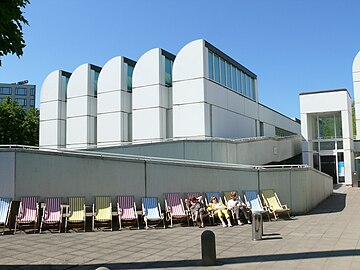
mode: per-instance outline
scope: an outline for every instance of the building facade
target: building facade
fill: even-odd
[[[167,140],[222,138],[233,139],[266,136],[282,136],[300,134],[300,123],[293,120],[259,103],[258,99],[257,76],[252,72],[230,57],[203,39],[191,42],[183,47],[176,56],[160,48],[150,50],[142,55],[137,62],[122,56],[115,57],[106,63],[103,68],[88,64],[81,65],[70,75],[66,88],[60,82],[59,76],[48,76],[42,85],[40,103],[41,110],[40,137],[40,146],[46,147],[82,149],[129,143],[157,142]],[[49,96],[62,97],[65,90],[65,100],[59,99],[49,102]],[[66,128],[58,128],[59,120]],[[59,103],[65,110],[57,110]],[[55,121],[50,124],[51,118]]]
[[[26,81],[25,82],[21,82],[12,84],[4,83],[0,83],[0,102],[4,101],[7,97],[11,98],[11,99],[16,101],[27,111],[31,108],[35,108],[36,85],[27,84]]]
[[[355,171],[354,162],[354,146],[353,137],[351,97],[346,89],[339,89],[305,93],[300,94],[301,129],[302,133],[303,162],[315,168],[332,176],[334,184],[344,184],[351,185],[353,173]]]

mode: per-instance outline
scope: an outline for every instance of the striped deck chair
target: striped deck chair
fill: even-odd
[[[263,214],[267,215],[267,216],[270,222],[271,218],[270,220],[270,214],[267,208],[262,205],[260,198],[257,191],[253,190],[247,190],[249,191],[244,191],[244,196],[245,202],[249,207],[253,213],[255,212],[259,212]]]
[[[160,205],[158,201],[158,198],[154,197],[143,197],[142,200],[142,211],[145,224],[145,228],[148,229],[148,222],[155,222],[160,223],[162,220],[163,224],[164,228],[165,228],[165,224],[164,217],[161,211]]]
[[[279,214],[287,214],[290,219],[290,209],[286,206],[288,205],[282,205],[275,191],[271,189],[267,189],[269,190],[262,190],[261,193],[263,199],[266,205],[270,211],[274,216],[275,220],[278,218]]]
[[[15,223],[14,234],[16,234],[16,231],[17,227],[23,227],[28,226],[32,224],[34,224],[34,233],[35,233],[38,222],[38,211],[39,213],[38,198],[36,197],[22,197],[20,201],[19,209],[18,214],[15,219]]]
[[[95,202],[93,205],[93,210],[92,208],[93,213],[92,224],[92,229],[94,232],[96,224],[97,225],[104,225],[112,231],[112,208],[111,197],[105,196],[99,196],[95,197]]]
[[[3,226],[3,230],[2,234],[6,233],[5,232],[5,229],[8,225],[9,217],[11,209],[12,200],[9,198],[0,198],[0,226]]]
[[[186,219],[189,227],[189,216],[187,212],[185,211],[183,202],[181,198],[179,193],[166,193],[165,196],[165,205],[167,220],[170,221],[170,226],[172,229],[173,225],[173,220],[179,220],[181,221]]]
[[[188,201],[189,199],[194,197],[199,199],[204,205],[205,206],[203,198],[200,192],[186,192],[185,194],[184,192],[185,202],[186,210],[190,216],[192,220],[194,226],[195,226],[197,221],[196,221],[194,217],[191,213],[190,208],[190,203]]]
[[[206,208],[207,208],[210,202],[211,197],[215,196],[218,200],[220,202],[222,202],[222,199],[219,193],[220,192],[205,192],[205,202]],[[215,225],[215,213],[212,211],[208,211],[209,213],[209,217],[211,221],[212,219],[212,223]]]
[[[85,198],[83,197],[70,197],[68,198],[69,208],[69,214],[68,212],[66,216],[65,227],[65,231],[67,231],[67,228],[70,224],[75,226],[78,225],[82,225],[83,223],[83,228],[85,232],[86,224],[86,215]]]
[[[134,196],[118,196],[117,206],[119,225],[119,230],[122,230],[122,227],[124,222],[133,222],[137,225],[138,230],[139,228],[139,223],[138,216],[136,208],[136,204],[134,200]]]
[[[54,197],[52,198],[50,197],[45,199],[45,206],[43,210],[42,221],[41,219],[40,229],[40,233],[41,233],[43,226],[57,226],[58,224],[58,232],[60,233],[61,229],[62,221],[63,210],[61,204],[61,202],[62,198]]]
[[[228,205],[228,200],[232,199],[231,198],[231,192],[233,191],[224,191],[223,194],[224,204],[227,205]],[[246,207],[244,207],[244,210],[251,219],[251,212],[250,208]],[[236,219],[236,215],[235,211],[237,210],[233,209],[232,209],[228,211],[230,211],[234,220]],[[244,203],[241,197],[239,192],[235,191],[237,194],[237,199],[241,202],[239,203]],[[245,216],[244,218],[246,219]],[[241,211],[240,213],[242,213]]]

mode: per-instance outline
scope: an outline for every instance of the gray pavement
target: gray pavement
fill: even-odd
[[[0,237],[0,269],[95,269],[101,267],[112,269],[179,269],[208,268],[215,269],[219,268],[230,269],[360,269],[360,188],[342,188],[307,215],[293,217],[292,220],[281,220],[264,223],[264,238],[260,241],[251,241],[251,225],[237,226],[230,228],[224,228],[220,226],[209,226],[204,228],[175,226],[175,228],[142,230],[105,231],[78,233],[57,233],[31,234],[21,233],[14,235],[8,234]],[[205,230],[212,230],[216,236],[217,265],[209,267],[202,266],[201,258],[200,241],[201,233]]]

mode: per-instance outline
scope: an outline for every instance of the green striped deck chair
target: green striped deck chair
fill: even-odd
[[[111,197],[103,196],[98,196],[96,197],[95,198],[95,202],[93,205],[93,211],[92,228],[93,232],[95,230],[95,226],[101,227],[108,228],[112,231],[112,208]]]
[[[68,211],[69,211],[66,216],[65,229],[66,232],[68,227],[69,226],[76,226],[83,225],[83,228],[85,232],[86,221],[86,217],[85,198],[83,197],[69,197],[68,200],[69,207]]]

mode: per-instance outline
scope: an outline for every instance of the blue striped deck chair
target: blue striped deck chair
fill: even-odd
[[[253,213],[255,212],[259,212],[268,216],[269,221],[271,220],[269,210],[265,207],[263,206],[259,196],[258,192],[254,190],[246,190],[248,191],[244,191],[244,198],[245,202],[249,207]]]
[[[221,202],[222,202],[222,199],[219,192],[205,192],[205,202],[207,207],[210,202],[210,198],[214,196],[217,197],[218,201]]]
[[[161,212],[160,203],[159,205],[158,198],[154,197],[143,197],[142,200],[142,212],[145,224],[145,228],[148,229],[148,222],[156,222],[158,223],[163,222],[164,229],[165,227],[164,215]]]
[[[0,198],[0,226],[3,226],[3,230],[2,234],[4,234],[6,226],[8,226],[8,222],[10,213],[12,200],[9,198]]]

